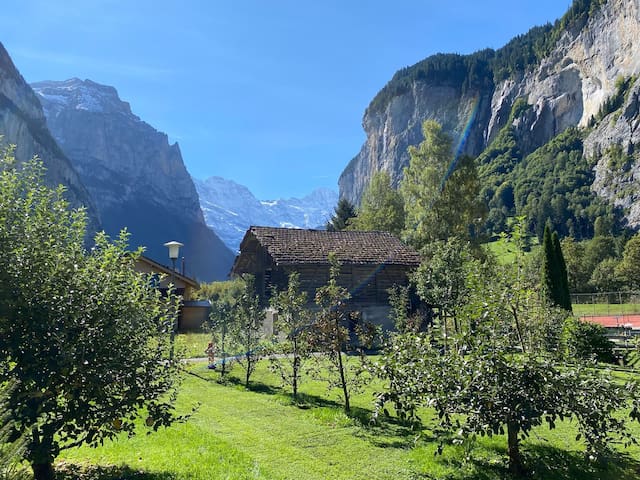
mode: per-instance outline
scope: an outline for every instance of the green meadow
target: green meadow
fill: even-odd
[[[63,479],[136,479],[153,480],[176,479],[299,479],[508,479],[505,437],[479,438],[463,445],[445,447],[443,456],[436,455],[437,443],[430,428],[430,411],[423,412],[423,428],[414,430],[401,425],[392,417],[375,424],[371,423],[374,393],[382,387],[374,382],[353,398],[352,414],[345,415],[337,391],[328,392],[324,384],[307,379],[301,388],[302,396],[298,403],[293,403],[263,360],[253,378],[252,387],[248,390],[241,386],[242,371],[235,365],[225,384],[219,383],[219,374],[201,362],[189,364],[186,368],[178,402],[179,412],[188,413],[196,406],[195,411],[187,421],[156,432],[149,432],[141,425],[138,436],[108,441],[99,448],[82,447],[63,452],[55,466]],[[554,430],[539,428],[523,443],[530,479],[637,479],[640,475],[640,447],[621,449],[604,465],[585,459],[581,442],[576,440],[577,431],[573,424],[564,421]],[[640,438],[640,425],[634,424],[631,429]]]

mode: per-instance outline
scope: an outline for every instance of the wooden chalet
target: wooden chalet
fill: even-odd
[[[170,283],[174,283],[175,293],[182,297],[178,321],[178,327],[179,331],[197,330],[201,328],[208,318],[211,308],[210,302],[206,301],[195,300],[193,297],[194,292],[200,287],[196,280],[186,276],[182,273],[174,270],[170,267],[161,264],[148,257],[141,256],[136,259],[136,270],[150,276],[156,282],[157,286],[164,295],[167,290]]]
[[[302,290],[308,292],[309,304],[313,303],[316,290],[328,282],[330,265],[328,259],[330,253],[334,253],[341,266],[338,283],[349,290],[353,309],[358,310],[371,321],[385,324],[389,312],[388,289],[395,285],[407,285],[408,273],[417,267],[421,260],[419,254],[390,233],[382,232],[348,231],[331,232],[320,230],[296,229],[252,226],[246,233],[240,245],[240,252],[235,261],[231,274],[235,276],[246,274],[254,275],[258,293],[265,306],[274,288],[281,290],[286,289],[289,273],[298,272]]]

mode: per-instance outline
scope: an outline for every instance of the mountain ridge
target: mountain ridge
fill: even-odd
[[[323,228],[330,217],[338,199],[337,192],[324,188],[319,188],[302,198],[294,198],[270,200],[258,200],[246,186],[219,176],[213,176],[203,180],[193,178],[198,193],[207,224],[214,230],[232,251],[237,251],[241,241],[248,228],[253,225],[298,228]]]
[[[45,180],[49,186],[65,185],[66,191],[65,196],[73,207],[85,207],[87,212],[90,232],[100,227],[100,219],[96,208],[78,173],[51,134],[47,126],[44,113],[38,98],[17,69],[5,47],[0,42],[0,132],[2,136],[2,144],[15,146],[14,156],[20,164],[38,155],[46,167]]]
[[[640,73],[640,54],[634,44],[640,36],[640,6],[636,0],[575,0],[565,15],[552,25],[532,28],[529,32],[517,37],[498,50],[483,50],[470,55],[443,54],[432,56],[396,73],[392,79],[374,98],[365,111],[362,123],[367,137],[359,153],[349,162],[339,178],[340,195],[357,204],[372,174],[380,170],[388,171],[396,187],[402,177],[402,171],[409,163],[408,146],[418,144],[422,139],[420,128],[425,119],[436,119],[460,147],[459,153],[478,156],[492,144],[506,125],[512,125],[512,136],[518,151],[517,163],[570,127],[588,128],[609,98],[615,95],[617,81]],[[511,171],[490,180],[496,184],[484,185],[488,203],[499,200],[493,196]],[[640,221],[629,215],[631,208],[627,201],[624,214],[631,227],[638,228]],[[603,148],[621,140],[603,137],[596,141]],[[511,116],[517,101],[525,101],[527,108],[519,109],[517,115]],[[605,191],[594,185],[593,189],[596,193]]]
[[[161,262],[166,259],[167,253],[163,244],[171,239],[185,243],[181,253],[186,257],[187,274],[206,281],[226,279],[235,256],[205,223],[195,187],[186,169],[178,143],[170,144],[166,134],[157,130],[132,113],[129,103],[121,100],[115,88],[92,81],[74,78],[69,80],[34,82],[32,86],[43,106],[48,126],[62,149],[72,162],[91,195],[101,216],[107,234],[114,236],[125,226],[130,232],[132,246],[146,246],[146,255]]]

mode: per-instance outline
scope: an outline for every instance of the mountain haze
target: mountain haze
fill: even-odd
[[[205,223],[194,185],[185,167],[178,144],[169,144],[166,134],[159,132],[132,113],[129,104],[120,99],[115,88],[91,81],[74,78],[66,81],[45,81],[31,84],[43,106],[48,126],[62,149],[68,156],[87,188],[100,214],[104,228],[108,234],[115,235],[125,226],[131,233],[132,246],[145,246],[147,255],[161,263],[168,263],[168,252],[162,244],[172,239],[185,243],[180,255],[185,257],[186,274],[207,281],[225,279],[235,256]]]

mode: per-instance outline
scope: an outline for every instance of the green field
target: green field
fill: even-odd
[[[236,365],[228,385],[218,384],[218,374],[201,363],[190,365],[180,392],[179,409],[185,413],[198,403],[198,410],[188,422],[147,435],[142,427],[139,435],[131,439],[123,438],[95,449],[85,447],[63,452],[56,466],[64,479],[137,479],[154,480],[177,479],[338,479],[489,479],[510,478],[506,470],[504,437],[483,438],[463,446],[445,448],[444,456],[434,456],[437,444],[432,440],[428,412],[424,414],[425,427],[423,431],[410,430],[390,420],[376,426],[370,424],[373,393],[380,385],[370,385],[366,391],[353,399],[353,412],[349,417],[343,413],[337,393],[328,394],[324,385],[309,380],[302,386],[303,402],[297,406],[281,388],[264,361],[256,374],[253,388],[249,392],[239,385],[242,373]],[[565,422],[553,431],[543,428],[536,430],[523,446],[531,473],[529,479],[638,479],[640,474],[640,448],[633,447],[614,457],[607,467],[585,460],[573,425]],[[635,434],[640,437],[640,425],[634,424]]]
[[[636,303],[608,304],[610,303],[576,304],[572,304],[573,313],[578,316],[589,315],[619,315],[640,314],[640,304]]]
[[[496,258],[500,264],[507,265],[513,264],[515,262],[517,249],[513,242],[504,238],[499,238],[499,239],[486,243],[485,246]],[[526,255],[536,251],[539,247],[538,241],[535,237],[530,239],[530,248],[528,252],[525,252]]]

